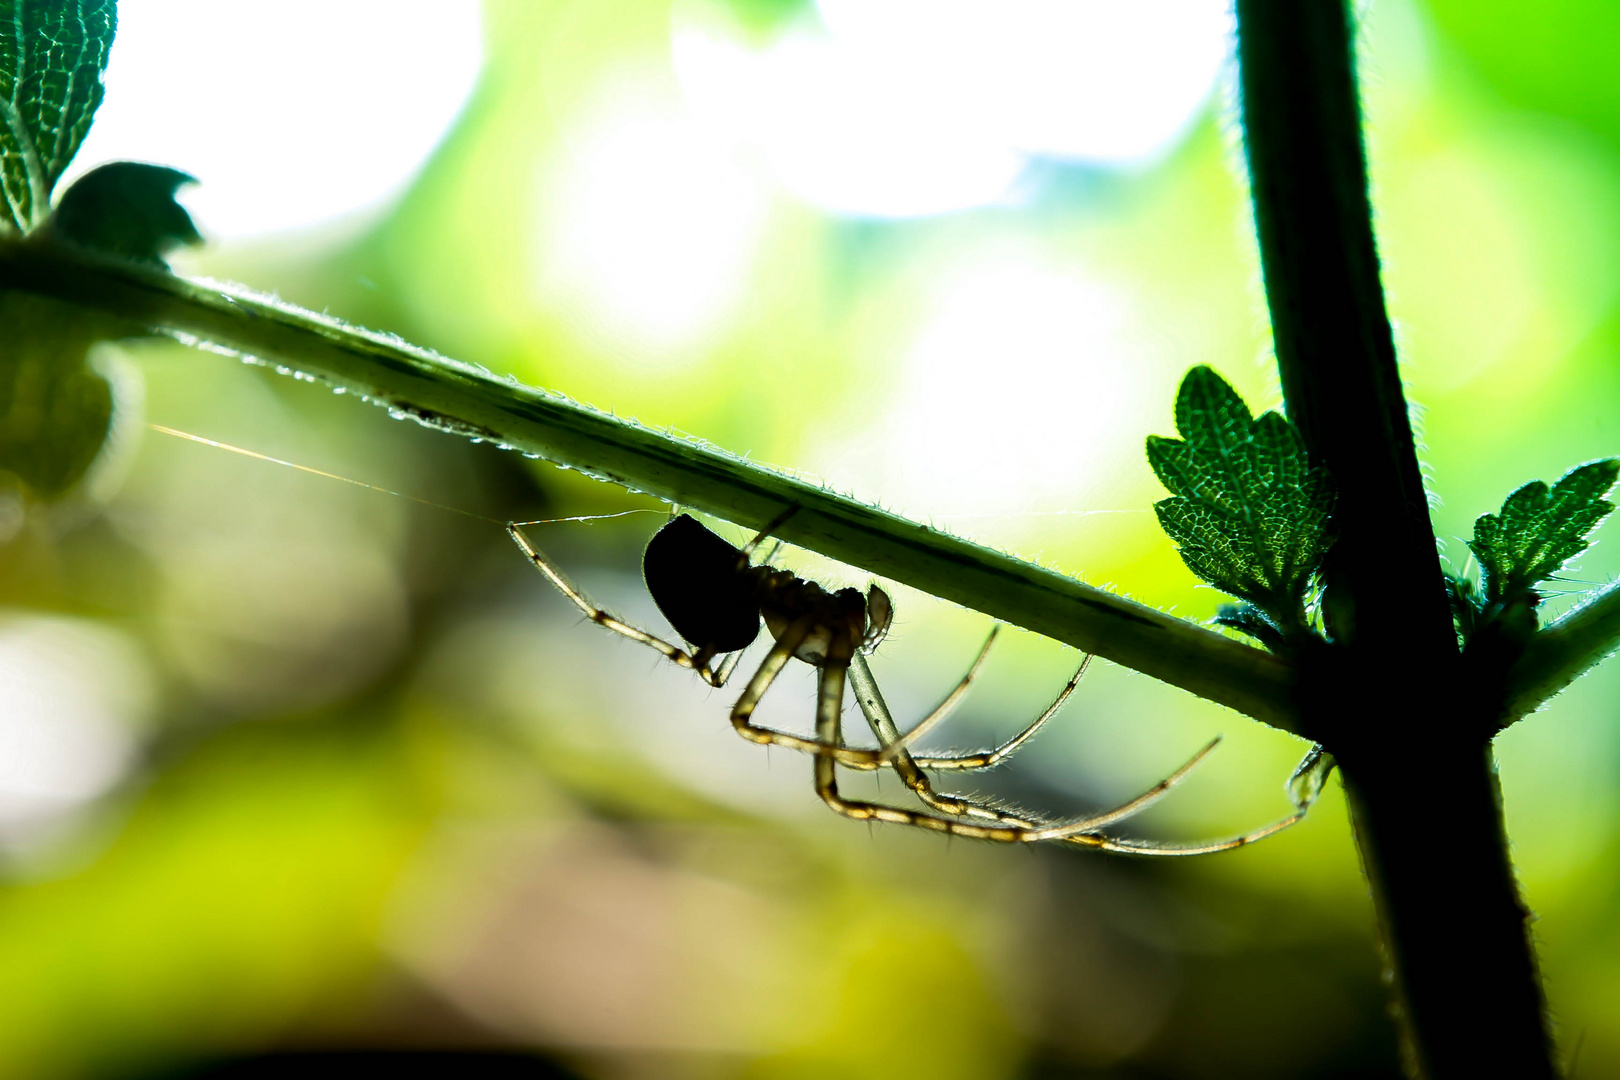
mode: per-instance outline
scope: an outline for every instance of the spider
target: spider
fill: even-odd
[[[1279,831],[1303,817],[1303,811],[1244,836],[1204,844],[1176,845],[1108,837],[1096,831],[1145,809],[1183,779],[1219,742],[1218,736],[1170,775],[1136,797],[1112,809],[1082,819],[1053,824],[1014,814],[972,798],[937,792],[925,771],[970,771],[990,768],[1007,759],[1040,729],[1070,697],[1092,660],[1088,654],[1050,706],[1014,737],[986,752],[945,756],[915,756],[908,747],[952,713],[977,676],[1000,629],[995,626],[967,672],[939,706],[903,735],[896,727],[865,659],[882,641],[892,623],[893,605],[887,593],[874,583],[863,593],[851,587],[832,592],[787,570],[750,562],[756,549],[797,510],[784,513],[740,549],[686,514],[673,517],[649,541],[642,560],[645,583],[660,611],[691,647],[684,650],[597,607],[511,522],[508,533],[536,567],[591,621],[656,651],[718,688],[725,686],[745,648],[756,639],[762,620],[775,642],[730,712],[734,730],[750,741],[814,754],[815,792],[831,809],[851,819],[890,822],[959,836],[1009,842],[1061,841],[1101,850],[1150,855],[1190,855],[1233,849]],[[819,669],[814,739],[755,724],[754,709],[792,657]],[[838,791],[836,767],[871,771],[890,767],[929,810],[918,810],[847,798]],[[856,699],[881,747],[870,750],[846,746],[840,726],[846,679],[854,684]]]

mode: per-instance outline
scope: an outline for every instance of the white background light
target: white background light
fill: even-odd
[[[32,617],[0,620],[0,835],[41,825],[99,795],[118,782],[131,762],[137,733],[155,704],[150,669],[134,644],[121,633],[86,620]]]
[[[1171,147],[1201,110],[1228,52],[1229,5],[1211,0],[820,0],[821,26],[797,25],[763,48],[755,48],[715,19],[693,21],[675,33],[675,67],[696,110],[730,125],[758,145],[785,188],[814,205],[841,214],[898,217],[947,212],[996,201],[1006,195],[1032,155],[1109,166],[1131,165],[1152,159]]]
[[[854,438],[828,455],[827,471],[882,497],[886,504],[923,515],[1012,513],[1044,505],[1110,506],[1111,495],[1096,488],[1110,476],[1119,450],[1148,428],[1151,408],[1133,375],[1148,361],[1133,331],[1133,316],[1127,298],[1070,270],[1043,267],[1035,260],[1004,254],[945,271],[924,310],[883,418],[865,438]]]
[[[472,92],[482,57],[480,6],[473,0],[121,0],[118,30],[106,75],[107,95],[69,176],[109,160],[130,159],[172,166],[195,176],[201,184],[182,197],[211,241],[311,226],[375,203],[400,190],[444,135]]]
[[[684,347],[704,345],[746,287],[748,271],[769,206],[768,193],[735,159],[735,149],[693,120],[680,103],[661,93],[656,80],[623,77],[610,81],[565,136],[561,152],[543,176],[538,225],[536,292],[549,303],[562,305],[595,339],[626,361],[661,366],[679,358]]]

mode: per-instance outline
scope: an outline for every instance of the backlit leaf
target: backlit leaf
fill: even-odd
[[[1537,584],[1553,576],[1569,560],[1589,546],[1588,535],[1615,507],[1605,497],[1620,476],[1620,459],[1600,459],[1573,469],[1550,488],[1542,481],[1531,481],[1509,495],[1498,514],[1483,515],[1476,520],[1470,547],[1481,568],[1481,583],[1487,603],[1510,601],[1528,596]]]
[[[1279,626],[1297,626],[1310,579],[1332,539],[1328,525],[1335,497],[1327,473],[1310,463],[1298,433],[1286,419],[1272,411],[1255,418],[1236,392],[1211,369],[1201,365],[1187,374],[1177,395],[1176,418],[1181,440],[1149,436],[1146,455],[1157,476],[1175,496],[1154,505],[1162,527],[1177,543],[1188,567],[1203,580],[1254,605]]]
[[[173,197],[179,187],[196,182],[190,175],[168,167],[131,162],[115,162],[100,166],[81,177],[64,192],[50,221],[50,228],[58,237],[94,250],[154,266],[164,266],[164,255],[177,246],[198,244],[202,241],[188,213]]]
[[[102,77],[116,26],[116,0],[0,0],[0,194],[4,195],[5,213],[0,216],[0,231],[29,232],[48,215],[52,188],[84,140],[103,94]]]

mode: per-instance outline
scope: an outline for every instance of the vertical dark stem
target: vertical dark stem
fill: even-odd
[[[1338,537],[1327,565],[1325,606],[1334,642],[1302,663],[1298,693],[1308,732],[1337,756],[1349,792],[1359,848],[1376,906],[1412,1070],[1429,1077],[1556,1075],[1540,986],[1507,851],[1496,776],[1484,730],[1500,704],[1462,690],[1458,654],[1383,297],[1372,227],[1354,67],[1353,26],[1344,0],[1237,0],[1243,121],[1267,296],[1287,407],[1312,453],[1331,470],[1339,486]]]
[[[1340,492],[1337,590],[1340,607],[1354,612],[1353,636],[1400,651],[1412,646],[1429,655],[1456,651],[1437,553],[1382,294],[1367,191],[1349,21],[1342,0],[1239,0],[1240,52],[1245,140],[1277,357],[1290,419],[1299,427],[1311,451],[1330,467]],[[1356,572],[1376,562],[1374,574]]]
[[[1423,756],[1386,750],[1375,762],[1353,761],[1343,770],[1358,844],[1375,903],[1386,960],[1395,975],[1396,1007],[1411,1072],[1435,1078],[1498,1076],[1520,1078],[1556,1077],[1539,979],[1528,943],[1529,913],[1518,898],[1502,825],[1500,793],[1489,748],[1472,744]]]

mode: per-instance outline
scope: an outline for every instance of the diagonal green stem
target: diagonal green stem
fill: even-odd
[[[1268,653],[1057,573],[831,492],[824,487],[754,464],[701,442],[653,430],[406,344],[247,291],[191,281],[59,247],[27,242],[0,244],[0,287],[46,295],[125,322],[128,333],[154,332],[320,379],[434,428],[498,443],[639,491],[757,528],[793,505],[800,510],[777,530],[783,539],[1094,653],[1289,731],[1293,727],[1290,668]]]
[[[1504,728],[1536,710],[1592,667],[1613,653],[1620,644],[1620,581],[1596,592],[1580,606],[1570,611],[1532,636],[1523,653],[1508,672],[1506,698],[1498,726]]]

